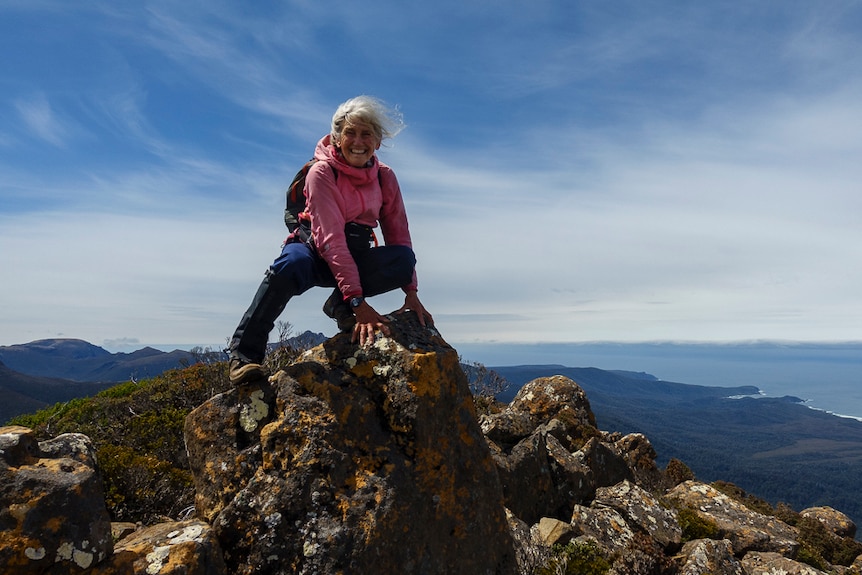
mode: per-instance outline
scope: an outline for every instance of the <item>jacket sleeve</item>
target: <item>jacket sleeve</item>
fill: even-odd
[[[383,199],[379,220],[384,240],[387,245],[400,245],[412,248],[412,244],[406,211],[399,184],[394,172],[387,166],[380,166],[381,174],[381,183]],[[418,283],[415,268],[411,282],[402,288],[405,292],[417,290]]]
[[[327,162],[321,160],[311,167],[306,178],[306,191],[308,208],[311,218],[312,238],[319,254],[329,266],[344,297],[348,298],[362,295],[362,287],[357,266],[347,246],[344,230],[346,222],[344,200],[337,187],[335,175]]]

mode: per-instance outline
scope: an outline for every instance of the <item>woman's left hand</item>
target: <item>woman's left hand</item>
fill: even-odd
[[[396,312],[400,313],[413,310],[417,314],[419,321],[422,326],[429,324],[433,325],[433,317],[425,308],[419,299],[416,291],[411,291],[406,293],[404,305]]]

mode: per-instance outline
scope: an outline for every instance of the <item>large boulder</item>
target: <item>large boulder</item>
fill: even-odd
[[[774,517],[764,515],[751,510],[711,486],[692,480],[679,484],[667,494],[668,501],[680,507],[692,509],[700,517],[715,524],[721,538],[730,540],[735,555],[740,556],[749,551],[775,552],[790,558],[795,558],[799,547],[797,530]]]
[[[616,485],[597,489],[595,498],[589,506],[575,505],[570,524],[579,541],[591,541],[596,544],[606,558],[611,561],[609,573],[636,575],[669,572],[673,564],[668,555],[679,549],[681,541],[681,531],[675,512],[664,507],[653,495],[631,482],[625,480]]]
[[[186,440],[197,491],[198,514],[211,520],[221,544],[229,572],[237,575],[311,573],[513,574],[518,569],[496,468],[478,424],[468,384],[455,352],[433,329],[421,327],[410,313],[391,317],[391,337],[380,337],[368,348],[351,343],[349,335],[339,335],[306,354],[266,383],[230,391],[195,410],[186,420]]]
[[[746,575],[744,568],[734,556],[731,541],[725,540],[698,539],[687,542],[683,547],[677,558],[681,563],[678,575]]]
[[[580,451],[579,448],[596,444],[601,433],[595,426],[595,419],[584,391],[571,379],[561,376],[552,376],[531,381],[521,388],[511,403],[499,412],[481,417],[481,426],[489,444],[501,479],[506,505],[518,518],[531,525],[545,517],[568,520],[574,505],[592,498],[596,487],[595,472],[589,463],[594,450]],[[625,463],[620,459],[621,466],[628,472]]]
[[[807,508],[800,512],[801,517],[808,518],[816,520],[820,523],[830,532],[840,537],[847,537],[854,538],[856,534],[857,526],[848,516],[839,511],[827,506]]]
[[[564,376],[554,376],[538,378],[524,385],[506,408],[501,413],[491,415],[483,419],[483,430],[489,439],[506,447],[510,447],[534,432],[540,426],[555,422],[548,430],[570,451],[578,450],[587,440],[600,434],[586,394],[578,384]]]
[[[7,572],[19,575],[49,573],[80,573],[102,561],[112,553],[111,527],[100,478],[96,466],[92,444],[87,437],[79,434],[66,434],[40,444],[31,430],[23,427],[0,427],[0,564]]]
[[[664,549],[671,552],[677,550],[681,544],[682,532],[675,512],[662,505],[659,500],[642,488],[628,481],[624,481],[614,486],[599,488],[592,504],[595,507],[605,507],[614,509],[623,516],[628,524],[636,526],[639,530],[648,535]]]

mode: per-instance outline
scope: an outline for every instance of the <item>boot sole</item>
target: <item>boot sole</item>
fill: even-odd
[[[238,385],[253,380],[266,378],[266,374],[260,365],[252,364],[247,364],[236,370],[232,370],[229,375],[230,382],[234,385]]]

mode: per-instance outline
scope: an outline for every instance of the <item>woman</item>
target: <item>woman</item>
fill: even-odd
[[[384,139],[394,137],[402,126],[399,116],[374,97],[360,96],[342,103],[333,115],[330,134],[318,141],[314,156],[317,161],[309,170],[305,183],[307,202],[306,214],[310,220],[312,236],[308,243],[301,242],[296,231],[288,237],[281,254],[270,267],[251,304],[237,327],[230,344],[230,381],[236,385],[266,376],[262,366],[269,334],[290,298],[301,294],[314,286],[335,287],[324,305],[324,313],[336,320],[341,331],[352,331],[352,341],[365,345],[373,341],[376,329],[389,336],[388,320],[371,306],[365,298],[400,288],[405,292],[405,303],[398,311],[414,310],[423,326],[434,320],[418,298],[414,255],[402,196],[394,171],[377,159],[376,152]],[[373,229],[379,222],[385,245],[373,248]]]

